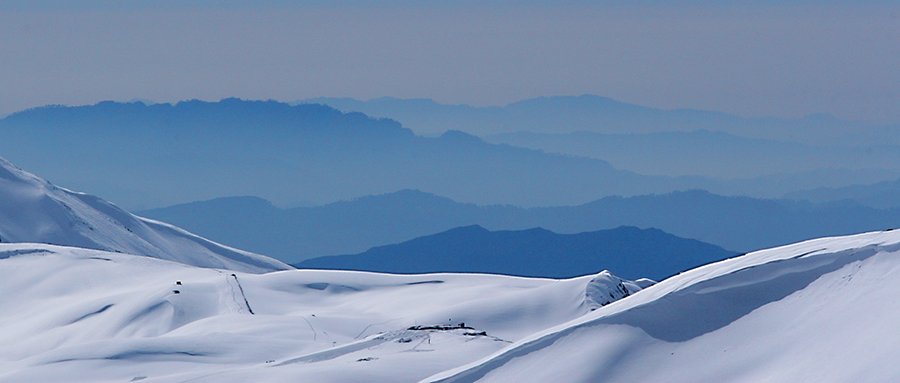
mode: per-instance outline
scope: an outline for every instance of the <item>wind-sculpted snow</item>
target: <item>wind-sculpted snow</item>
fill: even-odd
[[[691,270],[565,324],[534,334],[483,360],[433,376],[425,382],[543,382],[561,378],[574,382],[723,382],[810,382],[887,382],[900,376],[896,355],[900,354],[900,332],[895,330],[900,317],[896,296],[900,293],[900,231],[886,231],[843,237],[820,239],[753,253]]]
[[[590,280],[585,292],[585,300],[589,307],[593,310],[609,304],[631,295],[641,290],[642,288],[637,281],[627,281],[614,275],[607,271],[603,271]],[[641,283],[651,282],[643,287],[644,289],[655,282],[647,279],[642,279]]]
[[[0,157],[0,242],[35,242],[95,249],[141,255],[177,261],[195,266],[225,268],[250,272],[260,272],[289,269],[288,265],[267,257],[235,249],[210,241],[168,224],[135,216],[100,198],[63,189],[20,169]]]
[[[586,299],[589,290],[605,296],[597,279],[637,286],[608,273],[562,280],[471,274],[390,275],[364,272],[293,270],[260,274],[196,267],[158,259],[102,251],[37,244],[0,244],[0,344],[8,346],[0,348],[0,382],[69,382],[73,381],[210,382],[410,382],[485,357],[535,332],[580,317],[595,307]]]

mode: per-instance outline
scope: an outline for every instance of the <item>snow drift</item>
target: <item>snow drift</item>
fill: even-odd
[[[264,272],[292,268],[282,262],[263,256],[235,249],[210,241],[168,224],[135,216],[100,198],[86,194],[73,192],[56,186],[15,166],[0,157],[0,242],[35,242],[94,249],[140,255],[176,261],[194,266],[220,268],[252,272]]]

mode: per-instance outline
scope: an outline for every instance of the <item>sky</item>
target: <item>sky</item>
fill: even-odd
[[[321,96],[431,98],[440,102],[495,106],[535,96],[595,94],[655,107],[717,110],[747,116],[797,117],[817,113],[876,123],[900,123],[900,2],[874,1],[761,2],[711,1],[655,2],[524,1],[515,3],[496,1],[421,2],[407,1],[142,1],[34,1],[0,0],[0,115],[45,104],[85,104],[99,101],[143,99],[164,102],[195,98],[211,100],[232,97],[289,101]]]

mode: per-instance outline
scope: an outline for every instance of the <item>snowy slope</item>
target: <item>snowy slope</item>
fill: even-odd
[[[570,322],[530,336],[478,362],[441,373],[424,380],[430,382],[545,382],[549,381],[590,382],[888,382],[900,380],[900,332],[897,327],[900,320],[900,231],[883,231],[844,237],[820,239],[753,253],[688,271]]]
[[[145,382],[348,382],[371,381],[410,382],[482,358],[528,335],[581,316],[605,303],[604,297],[620,298],[632,293],[647,281],[628,282],[608,273],[563,280],[468,274],[391,275],[361,272],[297,270],[255,274],[196,267],[147,257],[39,244],[0,244],[0,345],[0,382],[140,381]],[[409,330],[411,326],[456,325],[463,322],[467,328]]]
[[[34,175],[20,169],[0,157],[0,242],[36,242],[135,254],[176,261],[196,266],[222,268],[252,272],[261,272],[289,269],[288,265],[267,257],[227,247],[192,234],[171,225],[135,216],[97,197],[60,188]]]

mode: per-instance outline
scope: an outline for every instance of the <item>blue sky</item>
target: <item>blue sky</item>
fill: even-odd
[[[829,113],[840,117],[882,123],[900,123],[900,6],[887,2],[766,2],[747,5],[742,2],[598,2],[576,1],[481,2],[263,1],[6,1],[0,3],[0,114],[47,103],[84,104],[106,99],[171,101],[189,98],[216,99],[230,96],[290,100],[319,96],[380,97],[426,97],[449,103],[501,104],[532,96],[592,93],[652,106],[720,110],[738,114],[795,117],[813,113]]]

